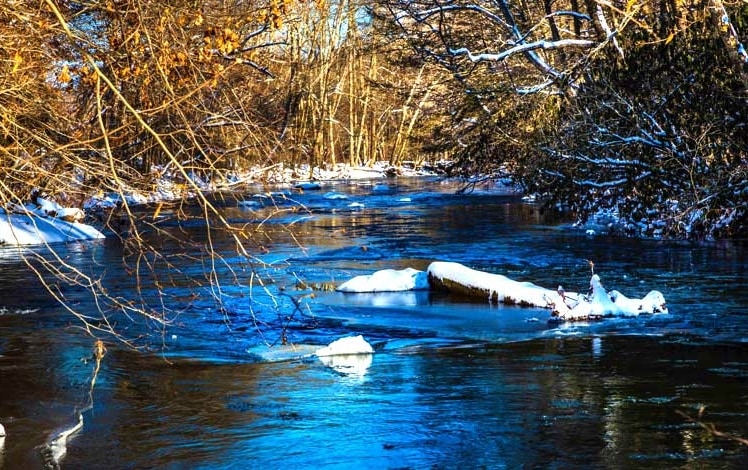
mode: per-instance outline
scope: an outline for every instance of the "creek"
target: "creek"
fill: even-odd
[[[260,243],[250,244],[253,255],[268,264],[250,266],[224,232],[209,232],[220,261],[214,265],[197,262],[163,234],[190,238],[196,246],[208,241],[200,221],[181,221],[162,210],[161,233],[145,233],[171,264],[155,264],[164,278],[173,270],[213,283],[196,289],[180,278],[161,291],[146,278],[138,285],[122,264],[123,246],[117,238],[54,247],[60,257],[85,272],[98,273],[109,292],[180,311],[165,332],[139,319],[116,318],[119,330],[148,348],[137,352],[105,337],[108,350],[90,395],[93,338],[80,329],[80,322],[52,299],[23,260],[30,250],[0,247],[0,421],[7,430],[0,469],[55,467],[44,451],[52,435],[77,423],[76,413],[83,410],[83,427],[69,438],[61,468],[460,468],[746,468],[748,446],[707,431],[681,413],[714,425],[718,431],[748,439],[748,243],[701,243],[592,237],[572,227],[562,215],[525,202],[508,187],[488,186],[457,195],[459,184],[434,177],[326,183],[319,191],[281,190],[270,203],[262,187],[215,200],[224,218],[245,226]],[[562,284],[567,291],[587,291],[591,259],[605,286],[638,298],[654,288],[664,293],[671,314],[549,325],[547,310],[498,305],[431,292],[344,294],[321,288],[382,269],[424,268],[436,261],[452,261],[550,288]],[[324,345],[340,337],[360,334],[373,345],[377,353],[355,373],[333,368],[312,357],[268,363],[254,352],[280,343]],[[62,286],[65,297],[80,312],[95,312],[96,306],[84,290]],[[211,295],[221,296],[223,308],[217,309]],[[33,253],[49,257],[49,250],[40,246]]]

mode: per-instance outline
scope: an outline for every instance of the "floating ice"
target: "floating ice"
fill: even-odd
[[[324,194],[323,198],[330,200],[337,200],[348,199],[348,196],[344,194],[332,191]]]

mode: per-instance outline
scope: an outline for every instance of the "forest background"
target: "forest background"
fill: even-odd
[[[168,1],[116,0],[100,1],[6,0],[0,10],[0,202],[26,202],[33,187],[73,206],[97,191],[121,191],[125,184],[147,190],[164,171],[188,184],[191,171],[219,180],[231,171],[282,164],[293,166],[369,165],[380,160],[395,165],[449,160],[453,174],[486,174],[507,169],[526,190],[570,209],[583,219],[603,209],[616,210],[630,234],[698,238],[732,237],[746,234],[748,190],[748,54],[743,45],[748,24],[748,3],[744,0],[613,0],[424,0],[372,1],[352,0]]]

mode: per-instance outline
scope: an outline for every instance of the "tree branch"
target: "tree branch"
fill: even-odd
[[[502,61],[515,54],[541,49],[545,50],[569,47],[591,48],[597,45],[596,41],[575,39],[564,39],[557,41],[551,41],[541,40],[530,43],[522,43],[500,53],[488,53],[472,54],[468,48],[449,49],[449,52],[454,55],[465,55],[473,62],[493,61],[496,62]]]

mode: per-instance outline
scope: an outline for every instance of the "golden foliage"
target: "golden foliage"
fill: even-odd
[[[11,74],[15,74],[16,73],[23,62],[23,58],[20,52],[21,51],[16,51],[14,54],[12,62],[12,67]]]
[[[58,82],[62,84],[66,84],[70,83],[71,79],[71,77],[68,65],[65,65],[60,72],[59,76],[58,77]]]

